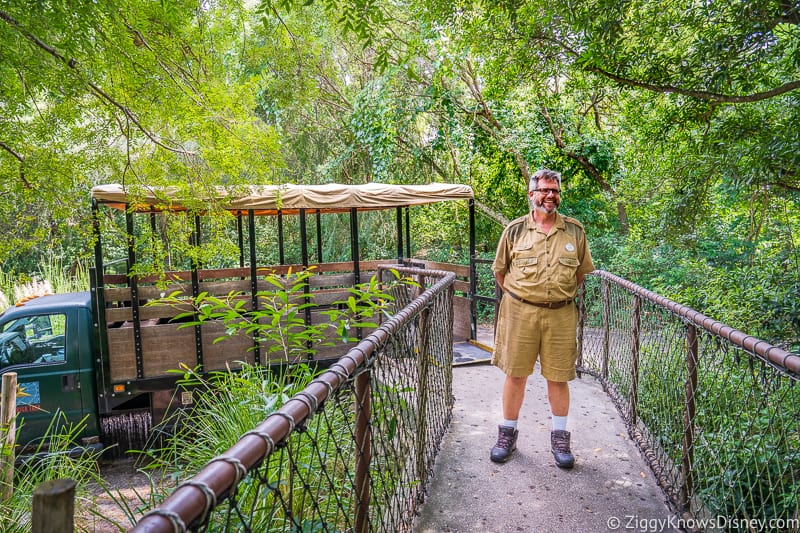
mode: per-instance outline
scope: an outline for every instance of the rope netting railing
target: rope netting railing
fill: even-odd
[[[621,413],[675,511],[687,519],[690,529],[800,531],[800,357],[750,336],[607,272],[599,271],[588,277],[580,300],[582,320],[577,336],[583,352],[578,369],[599,378]]]
[[[419,286],[395,285],[392,316],[249,432],[224,453],[214,458],[190,479],[181,483],[158,507],[147,512],[134,527],[134,532],[233,531],[269,532],[378,531],[392,532],[410,530],[416,508],[423,502],[425,489],[443,436],[450,422],[453,404],[452,381],[453,273],[393,266],[380,268],[379,278],[390,269],[412,277]]]

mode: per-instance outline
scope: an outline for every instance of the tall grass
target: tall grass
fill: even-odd
[[[190,409],[176,411],[154,430],[154,441],[159,441],[163,444],[141,452],[147,459],[146,471],[155,471],[161,476],[183,479],[190,477],[203,468],[209,461],[235,444],[242,435],[255,427],[280,407],[297,392],[305,387],[313,377],[313,373],[307,365],[294,365],[282,373],[243,363],[240,369],[214,372],[204,376],[192,370],[187,370],[179,381],[181,387],[192,392],[194,403]]]
[[[89,290],[89,271],[85,263],[79,262],[71,267],[66,267],[60,259],[52,258],[45,264],[41,265],[38,271],[31,273],[23,273],[7,272],[0,268],[0,312],[24,298],[34,294],[57,294]]]
[[[137,506],[142,510],[155,508],[167,497],[176,483],[190,478],[236,443],[242,435],[254,428],[295,394],[305,388],[316,374],[307,364],[296,364],[277,372],[243,363],[241,370],[216,372],[203,376],[191,371],[186,372],[181,384],[191,389],[196,400],[191,409],[176,412],[164,422],[162,445],[141,452],[141,471],[162,482],[152,485],[152,491],[138,501]],[[352,477],[348,475],[357,454],[347,418],[353,409],[336,409],[303,428],[290,457],[280,453],[271,454],[259,470],[270,478],[269,488],[259,475],[246,476],[237,486],[235,508],[254,510],[244,516],[228,512],[232,502],[221,503],[221,508],[209,518],[205,531],[285,531],[285,520],[301,520],[304,525],[302,531],[319,531],[313,525],[339,525],[344,532],[343,515],[341,505],[352,506]],[[297,475],[280,475],[292,471],[301,472]],[[292,502],[290,509],[285,507],[287,499]],[[325,489],[332,483],[336,489]]]
[[[31,513],[34,490],[42,483],[49,480],[68,478],[76,482],[76,508],[81,507],[81,502],[88,497],[87,488],[90,482],[98,479],[97,468],[97,453],[87,452],[78,456],[69,452],[80,434],[84,430],[85,424],[70,424],[61,411],[55,413],[47,432],[39,442],[38,446],[16,466],[15,470],[13,491],[11,497],[0,504],[0,530],[4,533],[26,533],[32,530],[32,518]]]

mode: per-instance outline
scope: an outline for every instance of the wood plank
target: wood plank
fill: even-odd
[[[352,262],[338,262],[334,263],[317,263],[309,265],[309,268],[314,267],[314,271],[319,272],[353,272],[354,267]],[[359,270],[377,270],[378,266],[384,264],[394,264],[395,260],[372,260],[368,261],[359,261]]]
[[[158,299],[170,296],[173,292],[179,292],[178,297],[191,297],[191,285],[185,284],[173,284],[165,287],[147,286],[141,286],[137,287],[140,302]],[[113,305],[119,303],[129,306],[132,299],[131,294],[131,289],[128,287],[121,288],[106,288],[104,291],[104,299],[107,305]]]
[[[176,297],[192,297],[192,284],[172,284],[165,287],[153,286],[137,286],[139,301],[153,300],[168,297],[177,291]],[[250,280],[229,280],[225,281],[206,281],[199,283],[199,290],[217,296],[223,296],[233,292],[249,292],[251,288]],[[123,302],[128,304],[131,300],[131,288],[108,288],[103,292],[106,303]]]
[[[337,275],[323,274],[310,277],[308,283],[311,288],[318,288],[340,286],[352,287],[354,279],[354,273],[348,273]]]
[[[318,306],[328,306],[337,301],[346,301],[351,295],[346,289],[330,289],[328,290],[319,290],[312,293],[315,297],[310,301]]]
[[[198,280],[203,281],[210,279],[241,278],[245,278],[245,280],[249,280],[250,276],[250,267],[237,267],[233,268],[207,269],[198,269]]]
[[[116,302],[129,302],[131,298],[131,289],[128,287],[122,287],[118,288],[105,288],[103,294],[105,301],[109,304]]]
[[[110,285],[126,285],[128,282],[128,276],[124,274],[107,274],[103,276],[103,283],[104,287]]]
[[[107,324],[112,324],[120,322],[132,321],[132,309],[129,307],[125,307],[123,308],[114,308],[106,309],[105,313],[106,317]]]
[[[168,271],[163,274],[141,276],[137,277],[138,284],[155,284],[167,282],[170,283],[185,281],[191,281],[191,271]],[[103,276],[103,282],[104,286],[111,285],[128,285],[130,277],[126,274],[108,274]]]
[[[453,338],[457,341],[469,339],[471,334],[471,312],[469,299],[455,295],[453,303]]]
[[[202,329],[203,359],[204,368],[206,371],[221,370],[228,368],[241,368],[239,362],[243,361],[249,364],[254,364],[253,338],[241,333],[228,337],[215,343],[216,338],[225,337],[225,327],[221,322],[211,321],[203,324]]]
[[[136,364],[133,337],[133,328],[115,328],[108,330],[109,363],[110,371],[110,381],[115,382],[136,379]]]
[[[252,288],[250,280],[236,280],[234,281],[206,281],[199,284],[199,288],[200,292],[206,292],[211,295],[216,296],[225,296],[232,293],[242,293],[249,294]]]
[[[141,331],[144,374],[146,378],[158,377],[167,375],[167,370],[179,369],[182,363],[192,369],[197,365],[194,332],[194,327],[179,328],[179,324],[160,324],[149,327],[143,327]]]
[[[304,270],[303,264],[291,264],[287,265],[275,265],[257,266],[257,277],[264,277],[273,274],[284,276],[290,272],[296,272]]]
[[[470,289],[470,283],[467,281],[455,280],[454,285],[454,290],[460,292],[467,294],[469,293]]]
[[[449,263],[430,261],[422,261],[414,260],[414,262],[420,262],[424,264],[426,269],[441,270],[453,272],[458,276],[469,279],[470,275],[470,267],[467,265],[461,265]]]
[[[213,279],[250,278],[250,267],[234,267],[236,268],[198,269],[198,277],[201,281]],[[189,269],[180,271],[169,271],[161,275],[150,275],[137,277],[138,284],[159,284],[165,282],[190,282],[193,274]],[[294,272],[302,271],[304,268],[302,264],[290,264],[286,265],[265,265],[256,267],[257,276],[261,277],[271,274],[286,275],[289,271]],[[316,272],[353,272],[353,262],[333,262],[331,263],[313,263],[308,266]],[[108,274],[103,276],[103,285],[127,285],[129,280],[128,274]],[[385,259],[383,260],[372,260],[359,262],[359,270],[377,270],[379,265],[397,264],[395,259]]]
[[[192,305],[188,302],[184,304],[177,304],[165,305],[157,304],[140,306],[139,311],[140,320],[143,322],[147,320],[164,320],[171,319],[179,314],[193,310]],[[105,309],[106,321],[109,325],[122,322],[131,322],[127,324],[123,327],[132,327],[133,314],[131,306]]]

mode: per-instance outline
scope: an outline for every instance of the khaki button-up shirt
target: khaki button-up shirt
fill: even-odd
[[[577,293],[577,276],[586,274],[593,271],[594,267],[583,227],[577,220],[557,214],[549,235],[540,230],[530,213],[511,222],[505,229],[499,241],[496,255],[493,265],[493,271],[504,276],[505,289],[526,300],[537,302],[558,302],[574,298]]]

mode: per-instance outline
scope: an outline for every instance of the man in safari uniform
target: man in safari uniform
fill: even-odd
[[[570,433],[566,430],[570,399],[568,382],[576,377],[577,346],[576,342],[577,312],[574,300],[586,274],[595,270],[583,226],[576,220],[557,213],[561,196],[561,173],[543,168],[534,173],[529,184],[530,213],[511,222],[501,236],[493,266],[494,275],[503,292],[498,319],[492,363],[506,374],[502,395],[503,422],[499,427],[497,442],[491,450],[490,460],[500,463],[507,461],[516,449],[517,423],[524,397],[527,379],[532,374],[537,358],[546,381],[552,420],[551,446],[557,467],[572,468],[574,461],[570,446]]]

